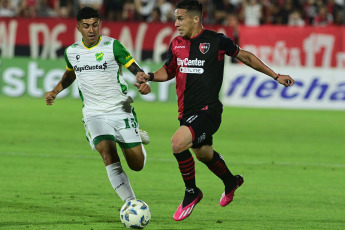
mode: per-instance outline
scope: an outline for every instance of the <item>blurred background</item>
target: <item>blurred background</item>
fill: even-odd
[[[204,27],[223,33],[234,40],[242,48],[254,53],[277,72],[289,74],[296,79],[295,87],[288,89],[281,88],[273,81],[260,77],[258,73],[230,58],[226,59],[224,82],[221,96],[225,105],[256,107],[268,107],[328,109],[344,109],[345,93],[344,85],[345,49],[345,9],[343,0],[217,0],[201,0],[204,6]],[[148,71],[158,69],[164,62],[170,42],[177,35],[175,27],[173,14],[177,0],[13,0],[0,0],[0,95],[15,97],[26,95],[34,97],[42,97],[44,92],[52,89],[60,78],[65,68],[63,57],[65,48],[82,38],[76,28],[76,14],[81,7],[89,6],[100,10],[103,22],[101,33],[115,38],[124,44],[136,60]],[[129,93],[140,100],[153,101],[176,101],[172,82],[155,84],[153,93],[145,97],[136,94],[134,89]],[[65,92],[59,97],[73,96],[79,98],[76,86]],[[125,78],[131,83],[136,80],[126,71]]]
[[[344,0],[241,0],[200,0],[204,6],[204,22],[208,24],[227,25],[232,25],[239,24],[251,26],[265,25],[277,25],[306,26],[311,25],[315,26],[344,25]],[[90,6],[99,10],[102,14],[104,19],[114,21],[122,21],[173,22],[173,13],[174,7],[178,0],[72,0],[1,0],[0,13],[0,17],[18,17],[37,18],[42,17],[65,18],[75,17],[79,9],[85,6]]]

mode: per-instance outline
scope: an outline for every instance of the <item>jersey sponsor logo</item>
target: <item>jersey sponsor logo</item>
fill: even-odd
[[[80,66],[80,67],[76,65],[73,67],[75,72],[89,71],[92,70],[105,70],[107,67],[107,62],[105,62],[101,65],[88,65]]]
[[[210,43],[200,43],[199,48],[201,52],[201,53],[205,54],[209,51],[210,45]]]
[[[175,49],[181,48],[185,48],[185,46],[175,46]]]
[[[197,58],[193,60],[189,60],[188,58],[183,59],[179,58],[177,58],[177,65],[182,66],[204,66],[205,60],[201,60],[197,59]]]
[[[96,53],[95,56],[96,56],[96,60],[100,62],[101,60],[102,62],[103,58],[104,55],[101,51],[100,53]]]
[[[180,67],[179,71],[182,73],[186,73],[197,74],[201,74],[205,71],[204,70],[203,68],[199,68],[185,67]]]
[[[200,74],[204,73],[204,69],[202,68],[198,68],[188,67],[186,66],[204,66],[205,60],[200,60],[196,58],[192,60],[190,60],[187,58],[183,59],[179,58],[177,58],[177,65],[181,66],[179,70],[182,73]],[[185,65],[186,67],[184,67]]]

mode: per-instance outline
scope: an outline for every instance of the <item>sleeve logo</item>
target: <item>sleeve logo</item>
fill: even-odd
[[[210,43],[200,43],[199,48],[201,52],[201,53],[205,54],[209,51],[210,45]]]

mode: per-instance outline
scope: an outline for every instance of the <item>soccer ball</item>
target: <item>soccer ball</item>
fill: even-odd
[[[151,218],[151,213],[149,207],[144,201],[138,200],[130,200],[123,205],[120,211],[120,217],[121,221],[127,229],[128,228],[141,229],[146,227],[148,225]]]

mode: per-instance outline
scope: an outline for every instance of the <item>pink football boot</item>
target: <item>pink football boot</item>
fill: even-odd
[[[200,189],[198,195],[190,204],[185,207],[181,206],[183,205],[183,202],[180,204],[178,208],[173,217],[175,221],[180,221],[186,219],[192,212],[195,206],[203,197],[203,194]]]
[[[237,181],[235,186],[232,190],[232,191],[227,194],[223,193],[220,200],[220,204],[223,208],[224,207],[231,203],[233,199],[235,190],[243,184],[244,180],[242,176],[241,175],[237,175],[235,176]]]

